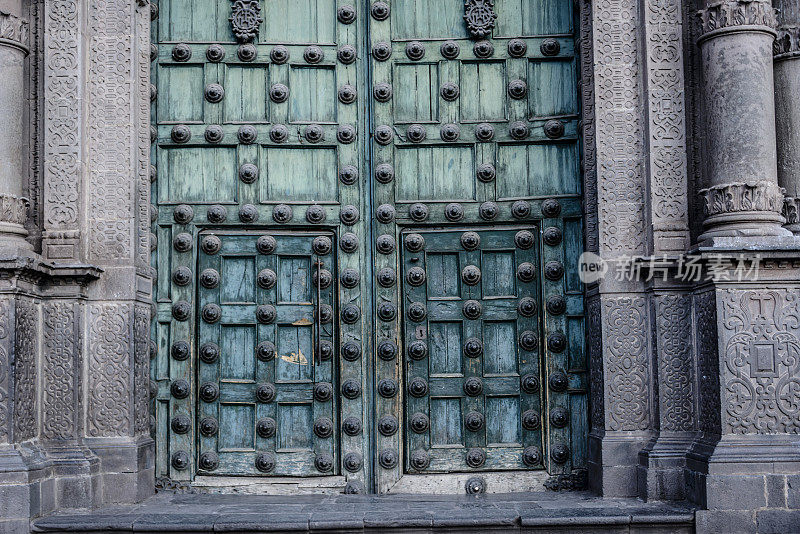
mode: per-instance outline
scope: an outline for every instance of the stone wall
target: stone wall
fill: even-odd
[[[21,44],[0,42],[0,62],[17,53],[25,70],[5,71],[0,100],[19,98],[14,106],[3,106],[4,123],[18,119],[28,134],[11,141],[3,136],[0,159],[17,149],[24,157],[26,172],[0,177],[0,195],[15,195],[29,210],[19,221],[2,215],[11,208],[0,207],[0,473],[0,531],[27,531],[29,518],[60,508],[88,508],[110,503],[138,501],[153,492],[153,444],[149,435],[148,380],[151,276],[149,265],[149,6],[144,2],[108,0],[87,3],[76,0],[37,0],[28,2],[10,2],[10,13],[0,12],[0,32],[17,31],[1,37]],[[17,82],[26,94],[11,92]]]

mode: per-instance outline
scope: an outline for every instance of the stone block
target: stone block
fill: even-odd
[[[639,497],[637,470],[637,466],[631,464],[630,466],[618,467],[604,466],[602,470],[602,495],[605,497]]]
[[[56,500],[59,508],[64,508],[87,509],[95,505],[94,496],[91,478],[87,476],[64,476],[56,478],[55,487]]]
[[[800,509],[800,475],[789,475],[786,477],[787,493],[786,495],[787,499],[787,507],[791,509]]]
[[[29,517],[35,517],[41,515],[41,480],[38,479],[28,485],[29,489]]]
[[[30,507],[30,489],[28,484],[17,484],[13,485],[4,485],[0,486],[0,518],[28,518]]]
[[[698,510],[695,515],[696,524],[695,527],[698,533],[752,534],[756,533],[755,512],[750,510],[734,510],[720,511]]]
[[[707,505],[708,510],[752,510],[767,506],[766,491],[766,475],[747,476],[743,475],[708,475],[706,479]]]
[[[138,473],[137,490],[136,502],[139,502],[151,496],[155,493],[155,468],[151,466],[151,468],[143,470]]]
[[[756,512],[757,534],[784,534],[800,532],[800,510],[762,510]]]
[[[49,478],[41,481],[41,515],[46,515],[52,512],[56,507],[55,480],[54,478]]]
[[[0,518],[0,534],[30,534],[30,522],[26,519],[6,519]]]
[[[603,440],[602,447],[602,461],[604,466],[622,466],[637,465],[639,461],[639,453],[646,444],[650,436],[618,436],[608,433]]]
[[[138,473],[107,473],[102,475],[103,491],[103,498],[104,504],[114,504],[133,503],[138,501],[138,485],[139,480]]]
[[[767,507],[772,508],[786,508],[786,475],[766,475]]]

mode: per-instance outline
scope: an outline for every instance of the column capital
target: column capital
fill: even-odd
[[[775,12],[770,0],[709,0],[706,8],[699,11],[698,15],[701,20],[703,35],[701,39],[710,33],[727,28],[734,28],[748,26],[762,26],[773,32],[777,24]]]
[[[784,198],[783,209],[783,215],[786,220],[786,228],[795,233],[800,233],[800,198],[788,196]]]
[[[759,211],[781,213],[784,195],[784,189],[769,180],[753,182],[737,182],[718,185],[699,190],[704,202],[704,213],[706,217],[716,216],[741,212],[748,212]]]
[[[779,26],[776,40],[773,46],[774,61],[800,57],[800,26]]]
[[[13,46],[21,49],[27,54],[29,50],[28,46],[29,38],[29,33],[28,22],[21,18],[6,12],[0,11],[0,45],[4,45]]]

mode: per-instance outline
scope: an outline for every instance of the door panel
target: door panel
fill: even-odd
[[[492,3],[497,18],[487,40],[469,33],[462,17],[474,3],[431,0],[392,1],[390,16],[370,20],[370,71],[373,82],[372,141],[375,262],[377,274],[375,324],[376,363],[377,491],[412,491],[430,486],[429,472],[448,485],[448,474],[513,470],[530,472],[529,486],[537,485],[535,473],[568,473],[585,462],[585,361],[583,357],[582,296],[580,285],[566,286],[565,265],[576,270],[581,240],[564,243],[564,233],[580,227],[580,185],[577,88],[571,2],[558,0],[498,0]],[[461,237],[470,234],[480,243],[466,249]],[[464,316],[467,304],[481,313],[473,317]],[[394,353],[395,342],[400,361],[380,355]],[[471,285],[463,281],[477,273],[481,276]],[[526,236],[521,243],[514,239],[521,231]]]
[[[508,469],[542,468],[542,439],[539,354],[538,285],[535,278],[518,279],[518,270],[539,265],[536,247],[520,248],[515,241],[516,232],[538,233],[536,226],[518,230],[430,231],[404,234],[403,267],[404,338],[406,348],[405,377],[408,393],[404,414],[410,431],[406,433],[406,469],[415,472],[442,472]]]
[[[332,394],[336,385],[333,317],[335,313],[331,266],[332,234],[269,233],[200,233],[201,245],[197,269],[200,273],[199,303],[201,320],[198,330],[199,355],[199,384],[198,425],[201,431],[198,473],[309,476],[329,474],[338,467],[336,441],[332,435],[337,422],[336,398]],[[315,253],[314,240],[325,242],[329,253],[322,255]]]
[[[158,271],[152,372],[158,475],[202,485],[218,476],[309,477],[310,487],[333,487],[350,491],[428,491],[474,472],[496,482],[501,472],[536,488],[548,475],[568,474],[586,464],[586,363],[583,338],[583,288],[576,275],[582,239],[577,83],[572,0],[496,0],[492,3],[450,0],[154,0],[152,84],[153,267]],[[497,14],[483,30],[473,16],[479,4]],[[319,261],[324,262],[323,288],[315,284]],[[329,247],[318,248],[318,238],[328,239]]]
[[[157,475],[201,485],[220,475],[315,477],[314,487],[343,487],[349,480],[359,492],[370,479],[369,443],[367,438],[369,342],[364,333],[364,311],[372,297],[360,285],[371,277],[366,269],[368,208],[363,177],[367,171],[363,156],[364,107],[360,103],[366,71],[354,55],[362,48],[364,16],[350,17],[339,9],[351,3],[332,0],[255,1],[203,0],[154,0],[152,72],[153,251],[152,263],[158,273],[156,296],[158,320],[153,326]],[[315,286],[316,264],[320,259],[327,274],[324,288]],[[274,239],[274,250],[263,252],[258,238]],[[315,244],[321,236],[330,242],[326,251]]]

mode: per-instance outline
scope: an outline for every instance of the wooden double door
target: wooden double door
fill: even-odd
[[[490,491],[537,488],[548,479],[569,483],[584,468],[587,426],[583,299],[576,263],[582,248],[579,122],[573,1],[569,0],[161,0],[152,2],[152,216],[157,318],[153,326],[153,414],[158,476],[200,485],[234,476],[265,482],[294,480],[312,487],[351,491]]]

